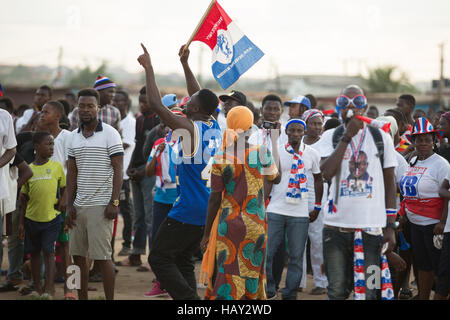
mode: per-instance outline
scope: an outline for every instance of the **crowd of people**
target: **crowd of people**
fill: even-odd
[[[103,282],[105,299],[114,300],[116,266],[135,266],[142,272],[152,271],[156,278],[149,278],[149,291],[143,294],[148,298],[166,296],[179,300],[220,299],[272,299],[295,300],[306,285],[308,262],[314,279],[311,295],[325,295],[332,300],[353,298],[357,300],[428,299],[448,299],[450,292],[450,221],[447,216],[450,193],[450,111],[428,115],[418,108],[413,95],[403,94],[381,116],[378,108],[369,105],[362,89],[354,84],[344,88],[336,100],[336,113],[322,111],[313,95],[301,95],[285,102],[276,94],[265,95],[258,109],[240,90],[218,96],[209,89],[201,88],[189,66],[189,50],[182,45],[179,54],[186,81],[188,96],[179,100],[174,93],[161,97],[149,52],[142,44],[143,53],[137,59],[145,71],[146,83],[139,92],[139,109],[137,115],[132,114],[130,94],[106,76],[98,76],[92,87],[66,94],[62,100],[53,99],[51,88],[45,85],[37,88],[31,109],[16,108],[12,98],[0,97],[0,189],[2,233],[7,239],[8,271],[0,292],[14,291],[52,299],[55,294],[55,281],[64,282],[64,299],[88,299],[89,282]],[[123,217],[121,261],[114,261],[118,213]],[[67,283],[70,265],[79,266],[80,286],[75,290]],[[411,278],[417,283],[418,295],[413,297]],[[198,285],[206,286],[205,297],[198,296]],[[375,122],[389,124],[386,131],[374,126]],[[195,263],[201,260],[200,275],[196,276]],[[288,121],[280,120],[284,109],[288,110]],[[285,269],[285,284],[281,281]]]

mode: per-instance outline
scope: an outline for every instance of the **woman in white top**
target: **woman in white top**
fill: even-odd
[[[411,244],[419,273],[418,285],[419,291],[419,299],[424,300],[428,300],[429,298],[439,262],[440,252],[433,244],[433,237],[436,226],[440,221],[444,208],[444,200],[439,195],[439,190],[450,169],[450,166],[446,160],[434,152],[433,147],[439,133],[434,130],[430,122],[425,118],[418,118],[409,139],[414,143],[418,155],[412,158],[406,171],[400,180],[399,184],[400,192],[404,198],[399,213],[401,215],[406,215],[411,224]]]

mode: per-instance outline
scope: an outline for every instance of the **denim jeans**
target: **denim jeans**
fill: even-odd
[[[160,226],[155,236],[149,257],[149,262],[151,267],[162,287],[164,287],[173,299],[178,300],[199,300],[200,298],[197,293],[197,286],[195,276],[195,266],[192,258],[194,254],[198,249],[201,239],[203,235],[204,227],[182,223],[176,220],[167,217]]]
[[[282,289],[282,299],[296,299],[297,295],[297,291],[302,277],[303,269],[303,257],[308,234],[309,218],[305,217],[292,217],[268,212],[268,245],[266,266],[267,280],[267,296],[270,297],[276,294],[276,286],[273,274],[273,269],[274,257],[280,245],[284,242],[287,236],[287,242],[289,261],[287,269],[285,288]]]
[[[8,280],[22,280],[23,278],[22,267],[23,263],[24,251],[24,241],[19,239],[18,234],[19,228],[20,216],[18,209],[12,213],[12,234],[8,236],[8,253],[9,267],[7,277]]]
[[[133,195],[134,211],[134,231],[133,250],[133,254],[139,255],[147,253],[146,252],[147,237],[149,241],[149,246],[151,243],[151,233],[152,215],[153,199],[152,190],[155,184],[156,176],[150,177],[145,176],[138,182],[131,181],[131,187]]]
[[[127,248],[131,248],[131,242],[133,222],[133,211],[134,211],[132,202],[130,196],[130,179],[126,180],[123,180],[122,191],[121,189],[119,208],[120,213],[122,216],[124,223],[122,234],[123,241],[122,246]]]
[[[7,280],[22,280],[23,276],[22,269],[24,253],[24,241],[18,238],[18,232],[20,219],[20,215],[17,208],[16,211],[10,213],[12,220],[12,233],[8,236],[7,240],[8,244],[8,254],[9,266],[7,276]],[[3,247],[0,243],[0,267],[3,260]],[[2,222],[0,218],[0,230],[3,230]],[[18,209],[18,200],[16,206]],[[3,218],[6,220],[6,214]]]
[[[325,271],[328,281],[328,296],[329,300],[344,300],[348,298],[353,289],[354,275],[353,269],[354,261],[354,232],[342,232],[337,229],[331,228],[324,226],[323,231],[323,250]],[[370,271],[369,266],[376,266],[381,267],[381,249],[382,237],[372,235],[362,232],[364,255],[365,279],[367,280],[374,273],[367,273]],[[379,290],[373,288],[371,289],[367,288],[368,281],[366,281],[366,300],[378,300]]]

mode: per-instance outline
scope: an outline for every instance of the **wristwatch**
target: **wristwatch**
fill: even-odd
[[[386,224],[386,228],[390,228],[394,230],[397,230],[399,223],[397,222],[389,222]]]
[[[115,199],[117,200],[111,200],[110,202],[113,206],[118,207],[119,205],[119,200]]]

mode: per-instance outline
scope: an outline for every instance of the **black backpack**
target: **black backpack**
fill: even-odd
[[[377,155],[380,159],[382,170],[384,167],[384,145],[382,136],[380,132],[377,128],[370,126],[368,126],[370,132],[371,132],[372,136],[374,139],[376,147],[378,151]],[[344,134],[345,129],[343,125],[342,125],[338,127],[337,127],[334,132],[332,138],[333,148],[334,150],[341,139]]]

